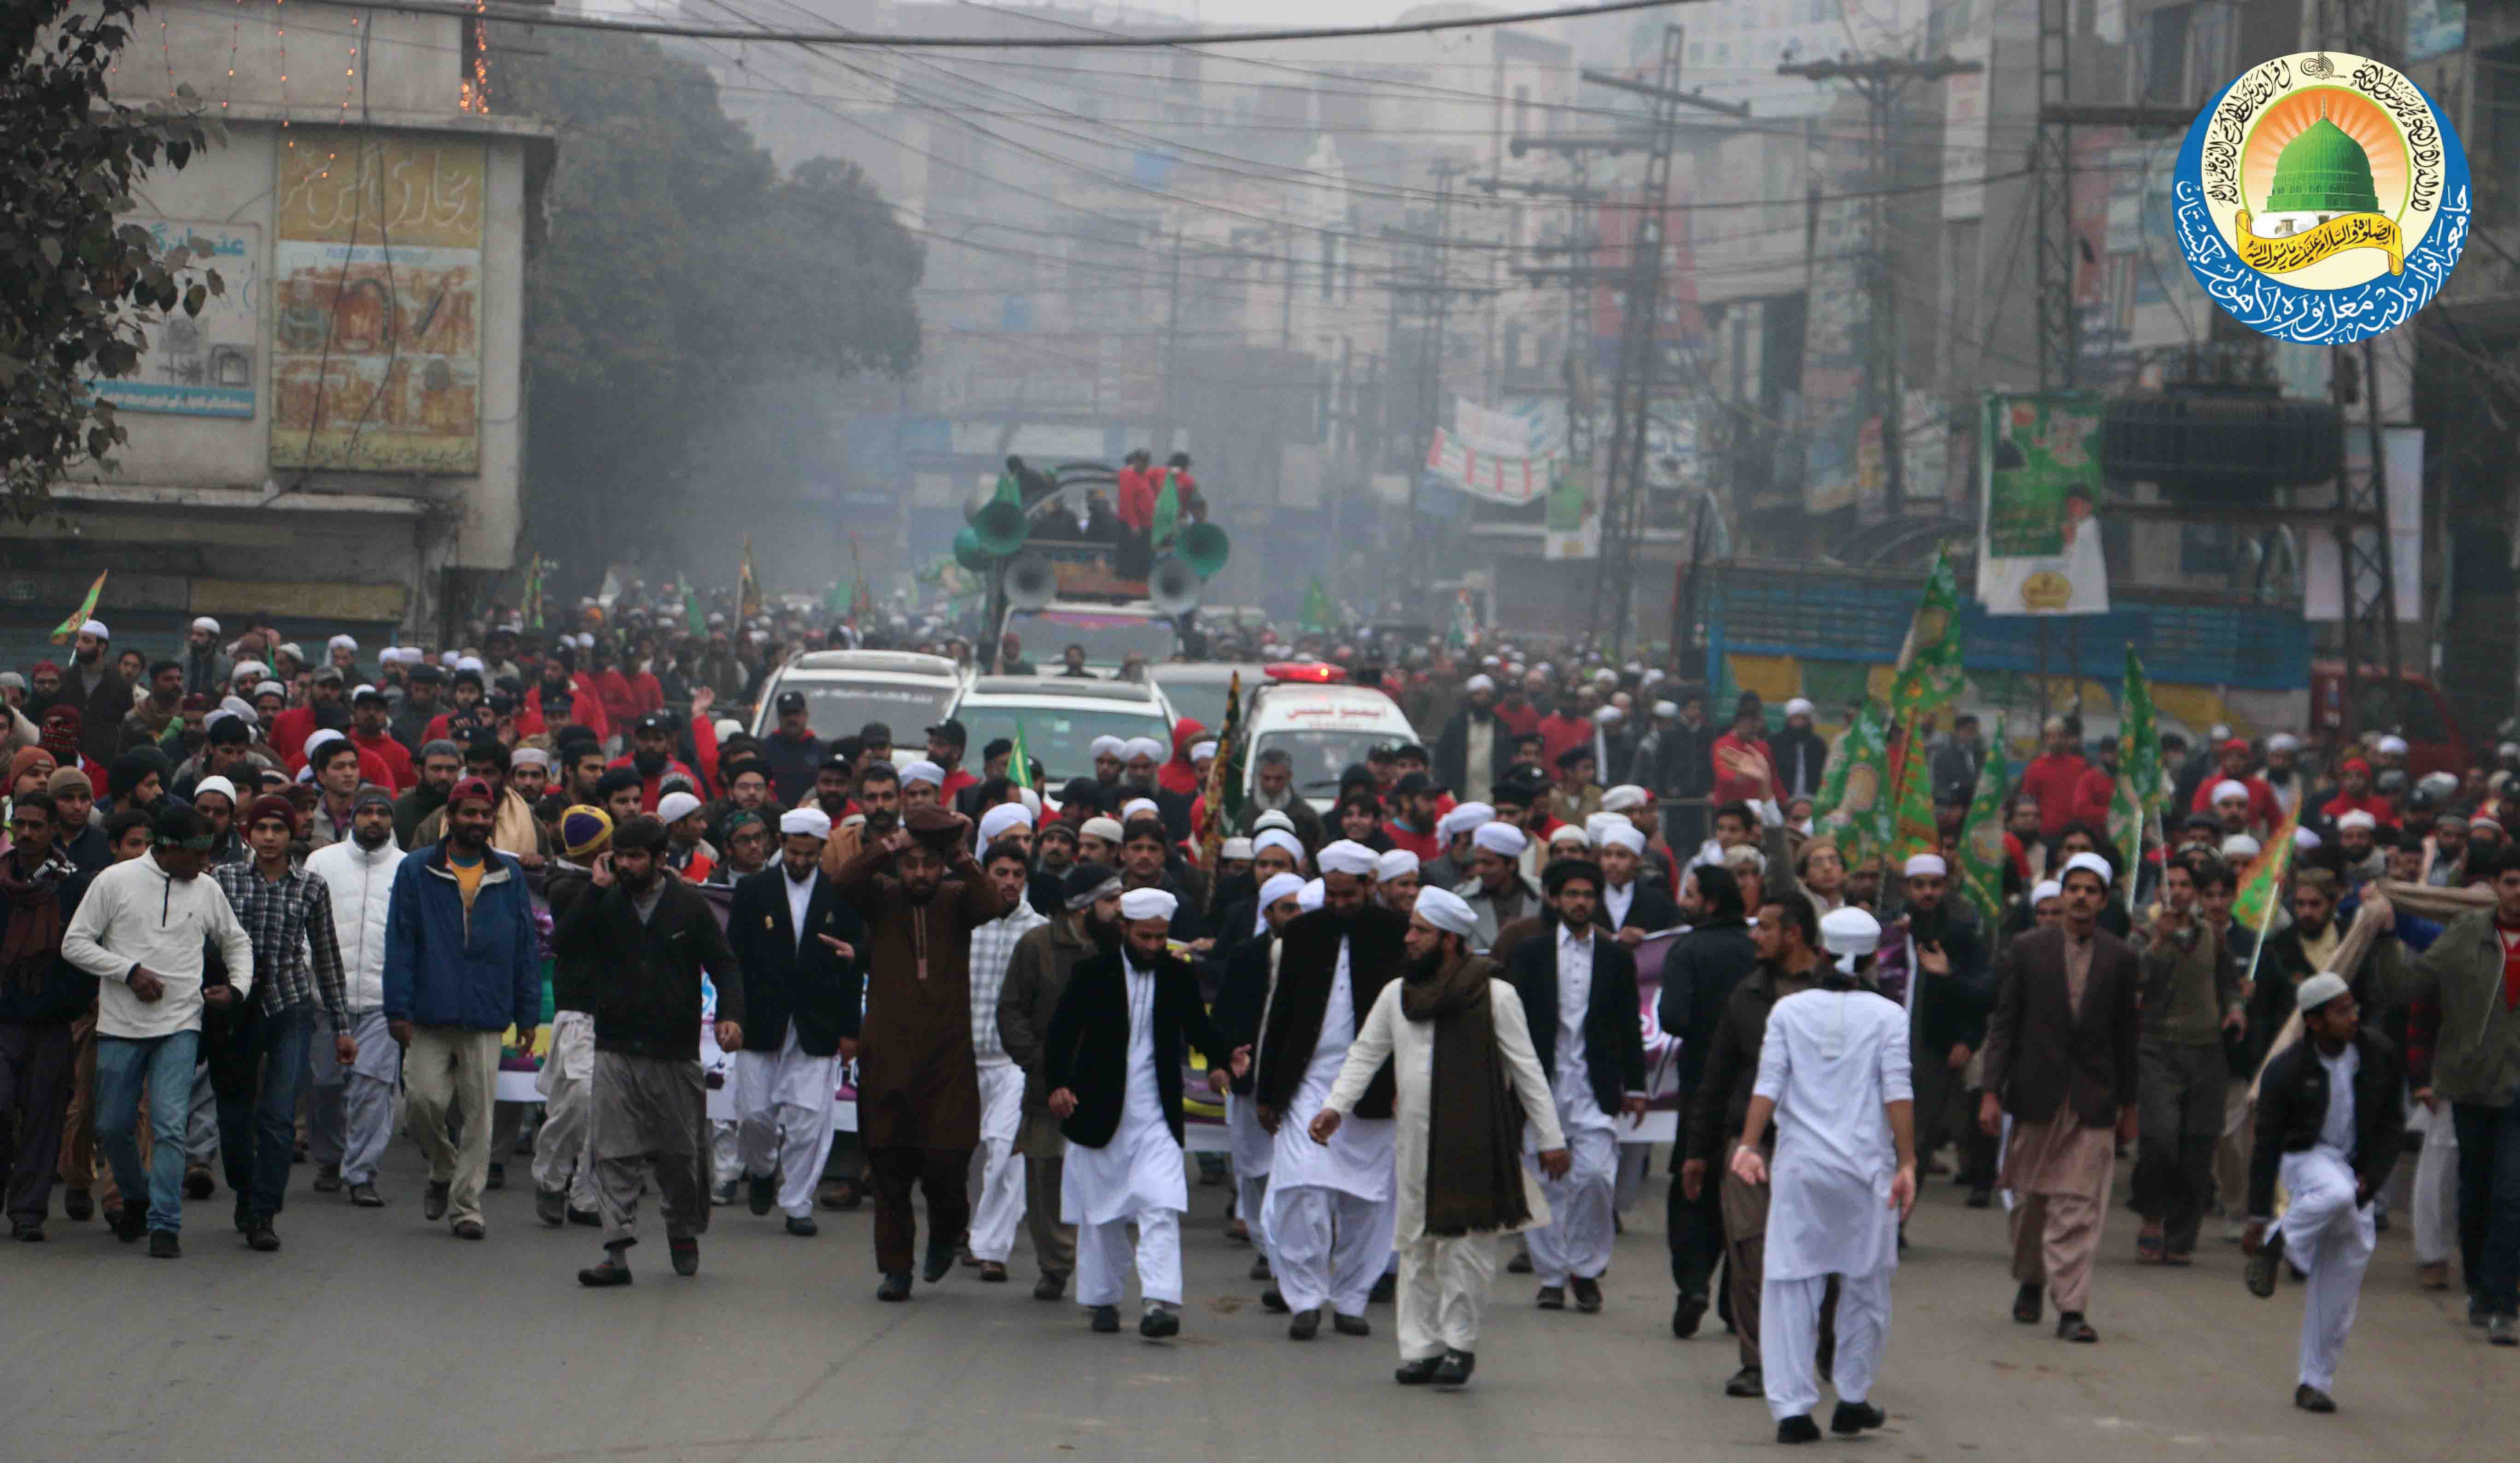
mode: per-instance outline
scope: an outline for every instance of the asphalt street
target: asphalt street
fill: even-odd
[[[1713,1318],[1693,1342],[1673,1340],[1658,1175],[1629,1216],[1599,1316],[1535,1311],[1529,1278],[1502,1273],[1474,1384],[1454,1395],[1394,1387],[1390,1308],[1372,1308],[1373,1336],[1291,1343],[1244,1276],[1252,1253],[1222,1238],[1223,1188],[1194,1186],[1185,1244],[1189,1303],[1177,1342],[1091,1335],[1075,1305],[1032,1301],[1030,1254],[1019,1246],[1010,1285],[981,1285],[965,1269],[900,1306],[877,1303],[868,1213],[823,1214],[820,1237],[800,1240],[740,1207],[717,1210],[696,1279],[672,1276],[659,1239],[639,1248],[633,1288],[589,1293],[573,1271],[601,1257],[590,1229],[538,1226],[523,1188],[488,1194],[489,1239],[468,1244],[420,1219],[421,1161],[405,1141],[383,1173],[389,1208],[363,1212],[306,1189],[314,1170],[298,1166],[278,1255],[251,1254],[230,1227],[227,1194],[192,1208],[181,1260],[163,1262],[56,1214],[45,1245],[0,1245],[0,1457],[18,1463],[80,1460],[692,1460],[696,1463],[1000,1459],[1714,1459],[1772,1444],[1764,1405],[1722,1396],[1734,1347]],[[2318,1419],[2290,1407],[2300,1292],[2248,1298],[2236,1247],[2209,1244],[2193,1270],[2138,1268],[2130,1214],[2113,1212],[2092,1312],[2104,1343],[2075,1348],[2009,1320],[2001,1212],[1971,1212],[1939,1180],[1912,1226],[1887,1360],[1873,1396],[1893,1414],[1883,1434],[1815,1449],[1908,1459],[2082,1459],[2478,1458],[2503,1455],[2520,1424],[2520,1352],[2488,1348],[2454,1296],[2418,1290],[2403,1225],[2383,1239],[2336,1392],[2343,1411]]]

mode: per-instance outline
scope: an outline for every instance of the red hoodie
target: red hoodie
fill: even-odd
[[[1595,734],[1595,724],[1589,717],[1552,712],[1539,720],[1536,728],[1543,739],[1542,765],[1554,777],[1558,771],[1557,757],[1570,748],[1590,744]]]
[[[1176,794],[1192,797],[1200,791],[1199,781],[1189,754],[1191,748],[1207,737],[1201,722],[1184,716],[1175,722],[1172,732],[1173,755],[1157,769],[1157,786]]]

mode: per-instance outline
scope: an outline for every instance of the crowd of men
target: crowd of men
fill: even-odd
[[[227,1187],[244,1244],[274,1252],[295,1162],[335,1203],[386,1207],[379,1162],[406,1129],[428,1161],[421,1212],[468,1241],[487,1235],[481,1197],[527,1151],[538,1219],[601,1231],[588,1288],[631,1285],[641,1198],[653,1189],[674,1271],[695,1274],[713,1208],[738,1203],[810,1239],[820,1211],[872,1204],[879,1299],[897,1303],[962,1269],[1003,1283],[1023,1230],[1046,1302],[1070,1294],[1110,1333],[1134,1271],[1143,1337],[1179,1334],[1189,1107],[1220,1099],[1232,1234],[1291,1339],[1371,1334],[1370,1305],[1394,1301],[1403,1386],[1467,1382],[1503,1234],[1541,1309],[1593,1313],[1645,1150],[1627,1138],[1657,1095],[1677,1095],[1667,1227],[1679,1337],[1718,1312],[1739,1340],[1730,1395],[1766,1396],[1783,1441],[1810,1440],[1822,1377],[1842,1435],[1880,1424],[1868,1392],[1888,1332],[1902,1220],[1931,1174],[2008,1205],[2016,1319],[2078,1345],[2101,1340],[2092,1277],[2120,1158],[2130,1156],[2139,1261],[2189,1267],[2218,1215],[2256,1295],[2304,1281],[2297,1404],[2326,1412],[2377,1228],[2408,1211],[2422,1286],[2465,1285],[2470,1318],[2496,1346],[2520,1342],[2520,858],[2502,833],[2520,790],[2520,745],[2476,767],[2418,776],[2399,737],[2162,738],[2174,810],[2162,839],[2121,850],[2105,832],[2117,750],[2056,717],[2004,807],[2004,915],[1989,929],[1953,889],[1963,817],[1987,751],[1969,715],[1892,749],[1892,766],[1931,778],[1944,843],[1888,865],[1812,821],[1833,750],[1809,703],[1741,696],[1718,727],[1705,690],[1642,664],[1317,647],[1438,734],[1375,749],[1322,813],[1297,793],[1283,757],[1255,756],[1249,795],[1208,807],[1215,743],[1187,721],[1171,742],[1098,742],[1093,772],[1056,787],[944,720],[897,751],[888,725],[819,738],[801,698],[774,698],[764,735],[711,711],[751,704],[788,649],[858,641],[787,618],[697,633],[633,614],[616,627],[549,635],[485,624],[465,648],[363,650],[345,634],[309,659],[271,630],[195,620],[185,643],[131,652],[90,620],[64,664],[0,675],[10,749],[0,986],[0,1114],[14,1236],[41,1241],[53,1209],[177,1258],[186,1208]],[[2263,933],[2232,917],[2236,888],[2278,834],[2296,839],[2294,873]],[[501,1099],[502,1066],[531,1072],[536,1104]]]

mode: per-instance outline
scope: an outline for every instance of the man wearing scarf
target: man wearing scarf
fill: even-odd
[[[1400,1257],[1396,1321],[1402,1363],[1394,1377],[1402,1385],[1461,1386],[1469,1379],[1494,1271],[1493,1236],[1550,1222],[1548,1207],[1521,1162],[1523,1122],[1531,1122],[1543,1173],[1561,1178],[1571,1166],[1544,1071],[1532,1044],[1520,1000],[1493,962],[1468,952],[1475,917],[1462,898],[1439,888],[1420,890],[1406,938],[1407,974],[1382,987],[1308,1132],[1326,1146],[1388,1063],[1395,1082],[1397,1206],[1395,1235]]]
[[[60,957],[63,936],[89,879],[57,847],[53,801],[48,793],[30,792],[17,799],[10,811],[11,847],[0,855],[0,1123],[14,1124],[16,1136],[6,1173],[6,1206],[14,1239],[39,1242],[59,1161],[75,1070],[72,1023],[86,1015],[97,989],[96,979]]]

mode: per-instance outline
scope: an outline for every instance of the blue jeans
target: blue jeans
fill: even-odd
[[[150,1038],[126,1038],[99,1033],[96,1046],[95,1097],[98,1111],[97,1133],[126,1206],[147,1195],[149,1230],[180,1231],[187,1124],[200,1033],[189,1029]],[[145,1085],[153,1142],[150,1164],[144,1176],[135,1132]]]
[[[312,1006],[295,1006],[271,1014],[259,1013],[238,1033],[233,1058],[251,1079],[218,1095],[217,1112],[223,1168],[241,1212],[268,1216],[281,1212],[293,1157],[296,1101],[308,1074],[308,1050],[317,1016]]]
[[[2487,1312],[2508,1316],[2520,1313],[2520,1096],[2499,1107],[2454,1103],[2452,1110],[2458,1143],[2458,1223],[2463,1274],[2470,1295],[2481,1300]]]

